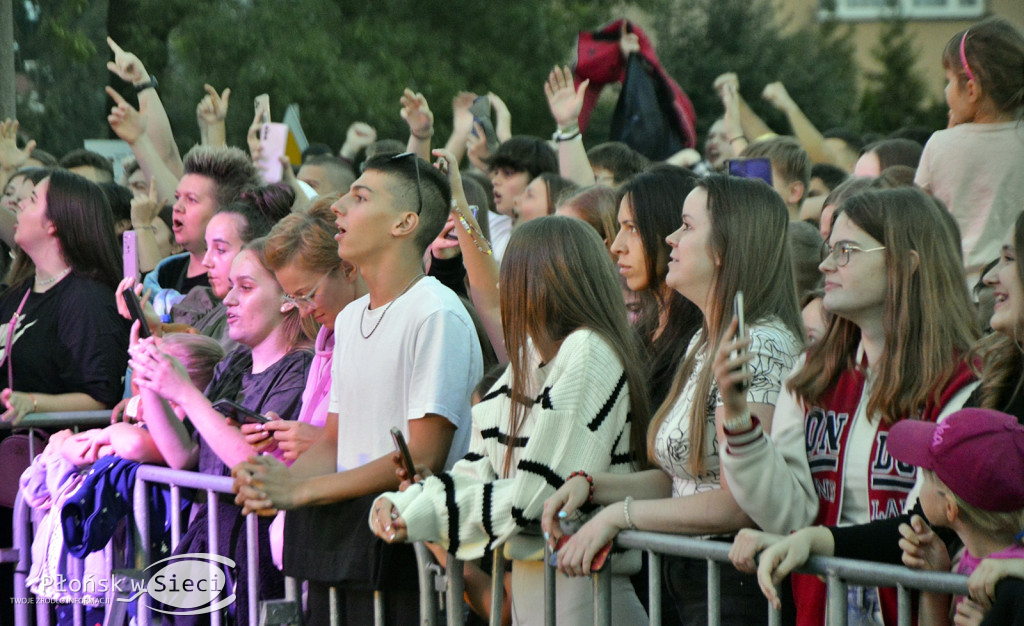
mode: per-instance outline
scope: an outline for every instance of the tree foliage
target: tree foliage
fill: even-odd
[[[851,125],[856,106],[856,70],[849,34],[830,22],[794,29],[786,24],[793,16],[779,15],[771,0],[663,0],[655,30],[659,55],[665,67],[688,93],[697,111],[698,129],[701,136],[722,111],[722,105],[712,86],[714,79],[724,72],[736,72],[740,80],[740,92],[756,112],[772,127],[782,133],[789,132],[785,117],[760,98],[764,85],[781,80],[793,98],[819,129]]]
[[[894,13],[887,21],[882,29],[878,43],[872,50],[872,56],[882,70],[866,72],[866,84],[860,105],[859,116],[861,130],[888,133],[903,127],[922,126],[929,128],[941,128],[945,122],[945,103],[926,103],[926,83],[916,68],[916,62],[919,56],[912,35],[907,32],[906,20]]]
[[[160,92],[182,150],[199,140],[194,108],[204,94],[203,83],[233,90],[228,120],[228,142],[242,146],[252,117],[251,99],[259,93],[270,93],[274,120],[280,120],[288,103],[299,103],[307,137],[339,147],[350,122],[361,120],[376,126],[380,137],[405,138],[408,129],[399,116],[399,98],[405,86],[424,93],[435,112],[438,136],[444,138],[450,127],[450,99],[460,90],[498,93],[513,111],[513,133],[548,135],[552,124],[541,86],[554,63],[569,63],[576,31],[610,19],[612,1],[534,0],[496,5],[467,0],[452,0],[425,5],[401,0],[293,0],[287,4],[268,0],[215,0],[199,3],[186,0],[106,0],[108,33],[123,47],[136,53],[160,82]],[[90,109],[65,117],[72,109],[64,98],[50,97],[59,88],[54,82],[45,86],[46,113],[28,125],[43,145],[58,153],[80,146],[82,138],[111,135],[105,127],[105,84],[112,84],[133,101],[131,90],[101,67],[111,56],[103,40],[105,32],[76,32],[73,20],[68,32],[92,48],[80,50],[90,65],[101,69],[64,82],[90,102]],[[72,5],[94,11],[99,2],[45,0],[43,15],[72,11]],[[59,53],[47,56],[34,49],[50,68],[66,63]],[[45,124],[58,118],[68,121],[59,134],[46,132]]]

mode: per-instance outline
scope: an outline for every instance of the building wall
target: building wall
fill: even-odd
[[[917,68],[927,85],[929,97],[942,102],[945,82],[944,73],[941,64],[941,55],[947,41],[956,33],[968,27],[977,20],[913,20],[908,21],[908,32],[913,34],[918,53]],[[878,43],[882,25],[879,21],[861,21],[857,22],[844,22],[854,29],[853,40],[856,47],[856,58],[860,67],[866,70],[880,69],[870,53]],[[816,0],[776,0],[781,19],[785,22],[796,24],[817,19],[820,2]],[[1024,0],[985,0],[987,14],[1003,17],[1024,31]]]

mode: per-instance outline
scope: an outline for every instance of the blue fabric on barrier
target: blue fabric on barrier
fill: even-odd
[[[92,466],[79,490],[68,499],[61,512],[61,520],[67,546],[71,554],[80,558],[88,554],[102,549],[110,540],[120,521],[132,513],[132,499],[136,471],[141,464],[111,455],[100,459]],[[150,548],[154,560],[170,555],[171,501],[168,485],[149,484],[148,490],[150,513]],[[192,501],[192,490],[181,489],[181,519],[188,521],[187,513]],[[131,550],[132,546],[130,541],[126,549]]]

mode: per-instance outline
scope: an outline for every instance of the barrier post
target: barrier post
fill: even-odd
[[[463,602],[465,586],[463,567],[463,562],[459,560],[452,554],[448,552],[446,563],[446,576],[447,580],[446,593],[447,622],[449,626],[463,626],[464,620]]]
[[[593,584],[593,602],[594,620],[595,626],[611,626],[612,622],[612,600],[611,596],[612,576],[610,569],[610,555],[605,566],[605,571],[592,574]]]
[[[494,548],[493,553],[492,575],[491,586],[491,610],[489,620],[489,626],[502,626],[502,622],[504,595],[504,582],[506,563],[503,547],[499,546]]]
[[[248,598],[249,622],[250,626],[257,626],[258,622],[259,573],[259,551],[258,528],[258,519],[256,513],[250,513],[245,516],[247,549],[246,550],[247,564]]]
[[[662,560],[661,555],[653,551],[647,551],[648,561],[648,576],[649,598],[648,606],[650,626],[660,626],[662,622],[662,607],[661,580]]]
[[[138,538],[138,549],[136,555],[136,562],[139,570],[144,570],[151,564],[149,511],[148,492],[145,479],[137,471],[135,484],[133,488],[133,509],[135,525],[135,532]],[[150,611],[148,605],[144,602],[137,602],[137,618],[140,626],[149,626],[150,620]]]
[[[721,604],[720,581],[720,564],[709,557],[707,560],[707,587],[708,609],[708,626],[719,626],[721,622]]]
[[[769,603],[768,606],[768,626],[781,626],[782,622],[781,609],[777,609]],[[780,588],[778,584],[775,587],[776,596],[780,596]]]
[[[900,583],[897,587],[898,593],[898,626],[911,626],[912,620],[911,595],[909,589]]]
[[[436,592],[434,585],[434,573],[430,567],[434,562],[433,555],[423,542],[414,542],[413,547],[417,562],[421,621],[421,626],[436,626],[438,611],[438,604]]]
[[[555,626],[557,618],[556,615],[556,577],[555,568],[550,561],[552,552],[549,544],[545,541],[544,560],[544,582],[545,626]]]
[[[846,583],[841,580],[838,574],[834,572],[829,572],[827,579],[827,612],[826,621],[831,626],[846,626],[848,615],[848,600],[847,593],[848,589]]]
[[[210,553],[216,554],[220,554],[219,521],[219,509],[218,494],[212,489],[206,489],[208,514],[207,523],[208,549]],[[221,611],[215,611],[209,614],[212,626],[221,626]],[[217,573],[217,565],[211,560],[209,564],[209,569],[211,580],[214,579]]]

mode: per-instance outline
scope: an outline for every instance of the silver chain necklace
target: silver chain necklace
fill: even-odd
[[[40,280],[37,275],[35,279],[35,286],[38,288],[45,287],[54,283],[66,276],[66,275],[72,271],[72,267],[68,267],[68,268],[49,278],[44,280]]]
[[[361,314],[360,323],[360,333],[363,338],[367,339],[374,334],[392,305],[403,295],[421,278],[425,276],[425,273],[420,273],[412,279],[402,291],[390,302],[386,305],[380,316],[369,333],[363,335],[363,329],[365,314],[369,308],[369,301]]]

